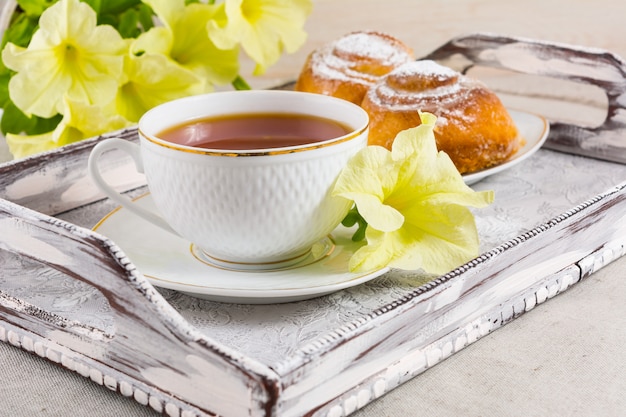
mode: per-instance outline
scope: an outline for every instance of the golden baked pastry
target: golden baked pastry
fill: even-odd
[[[360,104],[367,90],[383,76],[399,66],[414,59],[412,50],[401,41],[389,35],[374,31],[360,31],[348,34],[313,51],[308,57],[295,86],[295,90],[325,94],[345,99],[356,104]]]
[[[524,144],[510,115],[497,96],[481,82],[429,60],[422,60],[405,64],[389,73],[370,89],[361,104],[370,116],[369,145],[381,145],[389,149],[397,133],[420,124],[418,110],[432,113],[438,117],[434,132],[439,150],[447,153],[461,174],[478,171],[498,164],[506,160],[519,150]]]

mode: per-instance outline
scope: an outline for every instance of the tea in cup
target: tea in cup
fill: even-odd
[[[130,211],[160,227],[178,235],[199,248],[207,261],[224,268],[248,270],[278,269],[295,264],[308,255],[313,245],[335,229],[350,209],[351,201],[330,194],[340,172],[354,154],[367,145],[368,114],[358,106],[343,100],[323,95],[289,91],[257,90],[212,93],[175,100],[150,109],[141,119],[138,126],[140,145],[121,139],[106,139],[95,146],[89,158],[89,173],[99,188],[109,197]],[[131,155],[139,171],[144,173],[157,213],[143,209],[113,189],[103,178],[98,167],[99,155],[113,149],[119,149]]]

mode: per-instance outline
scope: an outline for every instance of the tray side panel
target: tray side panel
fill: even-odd
[[[281,398],[280,409],[284,416],[313,415],[345,415],[366,404],[403,381],[429,367],[547,299],[561,292],[602,266],[626,253],[626,185],[622,185],[485,254],[464,266],[418,289],[412,294],[370,315],[367,319],[348,324],[331,335],[312,343],[276,371],[283,376],[284,394]]]

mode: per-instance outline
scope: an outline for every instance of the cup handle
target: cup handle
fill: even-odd
[[[144,173],[143,161],[142,160],[140,146],[129,141],[117,138],[111,138],[103,141],[97,144],[90,153],[88,161],[88,171],[90,176],[97,186],[104,194],[123,207],[136,215],[169,232],[178,235],[158,214],[150,210],[145,209],[133,203],[131,199],[121,194],[115,190],[106,182],[102,176],[98,165],[100,156],[105,152],[116,149],[120,150],[131,156],[139,173]]]

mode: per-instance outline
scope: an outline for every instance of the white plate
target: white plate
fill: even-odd
[[[193,246],[184,239],[164,231],[123,208],[118,208],[106,216],[95,226],[94,230],[114,241],[153,285],[186,293],[201,298],[225,302],[259,304],[290,302],[317,297],[360,284],[382,275],[389,268],[363,273],[351,273],[348,269],[348,260],[361,244],[350,241],[351,231],[341,226],[320,244],[322,254],[317,256],[311,255],[299,263],[285,270],[243,272],[221,269],[202,260]],[[147,194],[135,200],[135,204],[148,208],[154,207],[152,198]]]
[[[509,112],[519,130],[520,135],[526,140],[526,144],[515,154],[508,160],[496,166],[463,176],[465,183],[469,185],[477,182],[487,177],[513,167],[529,157],[537,151],[543,145],[549,134],[549,123],[544,117],[530,113],[511,110],[509,108]]]

